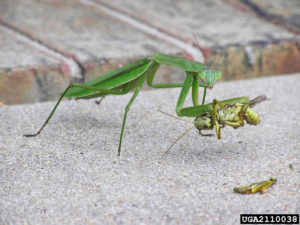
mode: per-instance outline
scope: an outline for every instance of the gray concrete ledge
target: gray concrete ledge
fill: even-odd
[[[264,93],[272,100],[260,104],[255,109],[261,115],[262,121],[258,126],[247,126],[235,130],[230,127],[223,128],[222,139],[200,137],[196,131],[192,131],[176,144],[166,157],[162,157],[164,151],[182,133],[191,125],[160,114],[159,109],[173,114],[180,89],[147,91],[142,92],[135,101],[129,113],[124,138],[122,155],[117,157],[117,149],[124,108],[131,95],[107,97],[100,106],[91,101],[64,101],[48,126],[37,138],[24,138],[23,134],[35,131],[41,126],[55,102],[0,107],[0,224],[231,224],[239,224],[240,213],[299,213],[300,209],[299,179],[300,167],[299,163],[300,109],[299,101],[300,91],[300,74],[241,81],[220,83],[209,93],[208,100],[247,96],[254,97]],[[232,192],[234,186],[246,185],[275,176],[279,181],[263,194],[241,195]]]

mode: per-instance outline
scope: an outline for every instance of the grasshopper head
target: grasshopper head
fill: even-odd
[[[200,71],[199,75],[203,83],[207,88],[212,89],[218,79],[222,77],[222,73],[221,71],[205,70],[201,72]]]
[[[273,177],[268,180],[273,184],[274,183],[276,183],[277,179]]]
[[[212,121],[209,115],[207,114],[205,114],[201,116],[196,118],[194,122],[195,127],[199,130],[209,130],[213,128],[212,123]]]

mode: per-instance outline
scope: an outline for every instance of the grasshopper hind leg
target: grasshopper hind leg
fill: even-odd
[[[202,133],[202,130],[199,130],[199,135],[207,137],[211,137],[215,135],[213,134],[206,134]]]

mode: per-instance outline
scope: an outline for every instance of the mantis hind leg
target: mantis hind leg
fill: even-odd
[[[90,90],[101,92],[109,94],[121,95],[125,93],[119,91],[113,90],[104,89],[95,87],[89,86],[82,84],[72,83],[74,84],[70,84],[62,94],[56,104],[48,117],[42,126],[36,133],[32,134],[26,134],[23,136],[28,137],[33,137],[39,135],[40,133],[44,128],[50,120],[55,112],[62,99],[63,99],[70,88],[78,87]]]
[[[136,81],[135,80],[128,83],[124,84],[119,87],[116,88],[122,88],[122,90],[118,90],[121,92],[119,93],[125,94],[129,92],[130,90],[134,89],[134,88],[136,85]],[[106,96],[108,94],[106,94],[102,92],[101,92],[102,94],[101,98],[99,100],[95,100],[95,104],[100,105]],[[114,90],[113,88],[112,90]]]
[[[118,156],[120,156],[122,141],[124,131],[127,115],[128,112],[132,104],[139,93],[145,81],[148,74],[146,72],[145,74],[141,76],[138,82],[134,93],[130,100],[125,108],[125,114],[124,112],[122,127],[119,142],[118,152]]]

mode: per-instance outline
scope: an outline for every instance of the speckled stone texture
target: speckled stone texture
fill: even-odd
[[[260,114],[262,122],[257,126],[247,126],[235,130],[230,127],[223,128],[221,141],[214,137],[201,137],[195,129],[178,142],[167,155],[163,156],[164,151],[191,125],[159,113],[158,109],[173,114],[180,89],[149,91],[140,92],[128,115],[121,157],[116,156],[124,108],[131,95],[106,97],[100,106],[92,101],[64,101],[44,131],[36,138],[24,138],[22,134],[34,132],[41,126],[55,103],[40,103],[31,105],[5,106],[0,107],[0,224],[209,224],[239,224],[240,213],[299,213],[300,155],[299,151],[300,121],[299,116],[300,74],[221,83],[208,93],[208,101],[243,96],[255,97],[265,93],[271,100],[257,105],[254,109]],[[263,194],[243,195],[233,193],[233,187],[264,180],[275,176],[278,182]],[[190,99],[186,105],[191,105]]]

